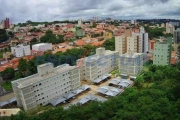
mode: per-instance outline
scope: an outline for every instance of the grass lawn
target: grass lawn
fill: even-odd
[[[11,81],[10,83],[9,81],[4,83],[1,85],[6,91],[8,91],[12,90],[12,88]]]

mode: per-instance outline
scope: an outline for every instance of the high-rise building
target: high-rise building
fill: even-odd
[[[174,39],[174,43],[177,44],[179,44],[180,42],[180,28],[179,28],[175,30],[173,35]]]
[[[115,50],[119,52],[119,55],[121,55],[125,53],[126,53],[126,40],[124,35],[120,36],[115,36]]]
[[[5,23],[5,28],[9,28],[10,27],[10,23],[9,18],[6,18]]]
[[[176,52],[178,52],[178,45],[180,42],[180,28],[179,28],[175,30],[173,35],[174,43],[174,47]]]
[[[78,21],[78,25],[80,28],[83,24],[83,23],[82,19],[79,19]]]
[[[116,36],[115,39],[115,47],[116,51],[118,51],[120,55],[128,52],[129,51],[134,51],[136,53],[147,53],[149,50],[149,44],[148,37],[148,33],[145,32],[144,27],[140,27],[140,31],[138,32],[133,32],[130,30],[126,30],[124,35],[120,36]]]
[[[79,68],[76,66],[70,66],[67,64],[62,65],[54,68],[52,63],[47,63],[45,64],[39,65],[37,68],[38,73],[31,76],[12,81],[12,85],[15,96],[17,99],[17,103],[19,107],[23,107],[25,111],[32,109],[39,105],[44,105],[42,106],[49,104],[51,101],[63,96],[73,90],[74,90],[80,86],[80,77]]]
[[[118,68],[118,63],[119,55],[118,51],[115,51],[105,50],[105,48],[97,48],[96,50],[96,54],[88,57],[77,60],[77,64],[80,66],[81,80],[86,80],[90,82],[93,82],[95,79],[100,78],[104,75],[107,74],[112,71]]]
[[[153,57],[153,64],[158,65],[170,65],[171,61],[171,57],[172,45],[172,39],[170,38],[165,38],[167,39],[163,42],[156,43],[155,45]]]
[[[126,74],[131,76],[135,76],[142,70],[143,66],[143,54],[141,53],[134,53],[133,51],[129,51],[128,53],[120,55],[119,62],[119,66],[118,64],[119,68],[119,72],[122,74]]]
[[[168,23],[166,23],[166,33],[168,33],[173,34],[175,29],[176,28],[172,25]]]
[[[136,24],[136,20],[132,19],[131,22],[131,24],[135,25]]]
[[[133,32],[132,31],[132,36],[134,36],[135,40],[136,42],[137,40],[137,44],[135,44],[137,47],[137,52],[140,53],[145,53],[149,51],[149,46],[148,37],[148,33],[146,33],[144,27],[141,26],[140,28],[140,32],[137,33]]]

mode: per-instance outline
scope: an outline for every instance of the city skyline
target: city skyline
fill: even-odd
[[[174,0],[161,0],[151,1],[139,0],[135,1],[131,0],[113,0],[110,2],[106,0],[96,0],[98,1],[86,0],[87,1],[80,0],[76,1],[70,0],[63,1],[55,0],[47,1],[49,0],[41,0],[37,1],[33,0],[29,1],[25,1],[19,0],[12,2],[9,0],[5,0],[7,1],[0,1],[0,20],[2,20],[7,17],[10,18],[10,19],[13,23],[24,22],[28,20],[37,21],[48,21],[61,20],[70,19],[68,20],[81,18],[84,19],[89,19],[95,16],[110,17],[116,19],[133,19],[131,18],[138,19],[158,19],[163,18],[170,19],[174,18],[175,19],[180,19],[179,17],[180,13],[179,14],[180,8],[180,1]]]

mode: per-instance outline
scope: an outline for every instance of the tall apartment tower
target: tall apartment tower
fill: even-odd
[[[79,19],[78,22],[78,27],[82,27],[80,26],[84,24],[83,23],[82,19]]]
[[[47,63],[45,64],[39,65],[37,68],[38,73],[30,76],[13,81],[12,80],[12,85],[15,96],[17,99],[17,103],[19,107],[23,107],[25,111],[27,111],[39,105],[43,105],[43,106],[48,104],[52,101],[64,95],[77,88],[81,85],[80,80],[80,75],[79,68],[76,66],[70,66],[67,64],[62,65],[54,68],[53,64],[51,63]]]
[[[119,52],[119,55],[121,55],[125,53],[126,53],[126,40],[124,35],[120,36],[115,36],[115,50]]]
[[[9,18],[6,18],[5,23],[5,28],[9,28],[10,27],[10,23]]]
[[[172,39],[170,38],[166,38],[166,41],[157,43],[155,45],[153,59],[153,64],[158,65],[170,65],[171,61],[171,57],[172,45]]]
[[[169,23],[166,23],[166,33],[170,33],[173,34],[173,33],[175,29],[175,27]]]
[[[173,36],[174,42],[175,43],[174,46],[175,44],[174,48],[175,46],[175,51],[179,52],[178,51],[178,45],[180,42],[180,28],[179,28],[175,30]]]
[[[141,26],[140,28],[140,32],[138,33],[133,32],[132,35],[135,39],[136,42],[137,40],[137,51],[134,51],[140,53],[145,53],[149,51],[149,46],[148,37],[148,33],[146,33],[144,27]]]

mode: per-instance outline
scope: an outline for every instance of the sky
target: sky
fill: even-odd
[[[27,20],[36,21],[46,21],[73,20],[81,18],[85,20],[86,19],[90,19],[94,16],[102,16],[102,18],[110,17],[116,19],[156,19],[162,18],[173,19],[180,19],[180,0],[0,0],[0,21],[6,18],[6,17],[10,18],[11,23],[13,23],[26,22]]]

